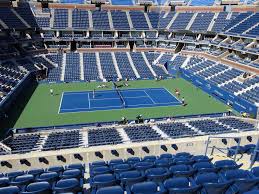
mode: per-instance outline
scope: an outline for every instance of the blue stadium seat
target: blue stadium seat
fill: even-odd
[[[237,165],[235,161],[231,160],[219,160],[221,161],[217,161],[214,163],[215,167],[219,169],[220,170],[224,170],[237,169],[241,167],[242,165],[243,164]]]
[[[111,174],[99,174],[101,175],[97,175],[93,177],[90,181],[90,185],[94,188],[99,189],[97,188],[112,186],[116,185],[116,183],[115,176]]]
[[[191,193],[189,194],[197,193],[197,192],[200,188],[200,186],[196,185],[195,182],[193,182],[187,178],[185,177],[176,177],[178,178],[173,178],[165,180],[164,182],[164,186],[169,192],[169,194],[175,194],[186,193],[184,194]]]
[[[133,170],[134,171],[129,171],[123,172],[119,174],[119,179],[124,187],[126,186],[130,186],[136,183],[137,183],[141,182],[145,180],[145,176],[142,175],[139,171]]]
[[[132,194],[152,194],[150,193],[155,194],[162,194],[166,192],[162,190],[161,191],[161,187],[159,191],[159,186],[155,183],[150,181],[148,182],[137,183],[131,186],[131,190]]]
[[[26,187],[26,191],[20,193],[23,194],[44,194],[42,193],[46,194],[50,194],[52,193],[52,189],[50,184],[47,182],[35,182],[30,184]]]
[[[56,193],[66,193],[73,192],[73,193],[82,191],[82,186],[78,180],[74,178],[70,178],[72,179],[62,179],[58,181],[55,185],[53,189]]]
[[[215,168],[213,164],[209,162],[198,162],[194,164],[192,165],[194,166],[192,166],[195,171],[196,169],[199,173],[204,172],[217,172],[218,170],[219,169]]]
[[[235,193],[237,192],[242,193],[251,190],[259,181],[259,179],[257,178],[253,178],[252,174],[248,171],[240,169],[236,169],[232,170],[228,170],[222,173],[223,178],[227,181],[233,181],[233,183],[231,187],[229,188],[229,192],[233,192]]]
[[[163,181],[168,178],[170,174],[167,168],[164,168],[158,167],[156,168],[152,168],[148,169],[145,171],[145,175],[149,181],[157,182],[158,183]]]
[[[11,194],[19,194],[20,192],[20,191],[19,187],[15,186],[7,186],[9,187],[4,187],[0,188],[0,194],[8,194],[6,193]]]
[[[202,185],[203,189],[202,187],[201,193],[207,193],[220,194],[225,193],[228,188],[229,188],[232,183],[231,181],[223,181],[218,174],[214,173],[215,172],[211,172],[209,173],[205,173],[199,174],[195,177],[195,181],[197,185]]]
[[[124,192],[123,188],[122,188],[119,186],[110,186],[112,187],[107,187],[98,189],[96,193],[97,194],[124,194]]]
[[[143,161],[136,163],[134,165],[135,169],[143,172],[144,171],[148,169],[153,167],[154,166],[153,162],[143,162],[145,161],[141,162]]]
[[[60,175],[56,172],[47,172],[43,173],[36,178],[36,181],[43,182],[45,181],[50,183],[51,184],[58,180],[59,176]]]
[[[179,165],[174,165],[169,168],[170,173],[174,174],[172,175],[175,176],[186,176],[188,177],[193,175],[195,171],[194,170],[191,166],[183,164]]]

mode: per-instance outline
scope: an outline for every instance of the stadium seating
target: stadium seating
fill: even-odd
[[[195,31],[207,31],[208,28],[214,16],[214,13],[198,13],[198,14],[195,19],[190,28],[190,30]]]
[[[143,58],[143,57],[140,52],[133,52],[135,53],[130,53],[132,60],[140,76],[145,79],[146,78],[148,78],[149,79],[154,77],[152,73],[147,66]]]
[[[69,53],[66,55],[66,59],[65,74],[64,81],[67,82],[75,81],[79,81],[80,79],[80,70],[79,63],[80,65],[79,53]]]
[[[46,140],[46,141],[43,146],[43,150],[54,150],[65,149],[70,148],[79,147],[79,146],[81,142],[81,138],[82,138],[80,133],[79,130],[75,130],[77,131],[60,132],[62,133],[56,132],[56,133],[54,132],[48,135],[48,137]]]
[[[72,13],[72,27],[75,29],[88,29],[89,27],[88,11],[84,10],[76,9],[74,9]]]
[[[89,130],[88,135],[88,145],[91,146],[105,145],[110,144],[117,144],[122,143],[122,139],[119,134],[116,130],[117,129],[111,128],[105,128],[103,129],[96,129]]]
[[[123,78],[134,79],[136,79],[137,78],[129,62],[127,54],[124,52],[116,52],[115,54],[114,52],[116,59],[117,63],[121,74]]]
[[[170,29],[171,30],[177,31],[178,30],[185,30],[190,21],[191,17],[192,19],[193,13],[179,13],[178,15],[171,26]]]
[[[99,30],[109,30],[110,28],[109,20],[108,19],[108,15],[107,11],[96,11],[98,10],[92,12],[93,25],[94,29]]]
[[[125,127],[124,129],[127,134],[132,142],[147,141],[159,140],[162,139],[161,136],[150,127],[148,126],[141,126],[135,127],[135,126],[133,127]]]
[[[127,17],[126,12],[120,11],[111,11],[111,13],[114,29],[119,30],[130,30],[130,28]]]
[[[112,53],[99,53],[101,66],[102,67],[102,71],[105,79],[106,78],[108,80],[112,80],[117,79],[118,76],[115,68],[111,54]]]
[[[54,22],[53,27],[58,29],[67,28],[68,26],[68,10],[66,9],[55,9],[54,12],[55,13],[54,16]]]
[[[149,28],[143,12],[137,11],[131,11],[129,12],[133,25],[134,29],[139,30],[148,30]]]

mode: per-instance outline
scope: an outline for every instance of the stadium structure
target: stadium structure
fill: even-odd
[[[63,0],[0,0],[0,7],[0,158],[0,194],[136,194],[224,194],[259,193],[259,45],[259,2],[254,0]]]

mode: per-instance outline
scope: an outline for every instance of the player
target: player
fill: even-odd
[[[186,105],[185,100],[184,96],[183,98],[182,96],[182,105],[185,106]]]
[[[176,88],[175,91],[175,93],[179,99],[180,96],[180,92],[179,89]]]
[[[52,88],[51,87],[50,92],[51,96],[55,95],[54,94],[54,92]]]

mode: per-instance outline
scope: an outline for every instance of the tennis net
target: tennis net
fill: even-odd
[[[125,100],[124,100],[122,95],[121,94],[120,90],[118,89],[116,89],[117,92],[119,96],[122,103],[123,107],[125,107]]]

